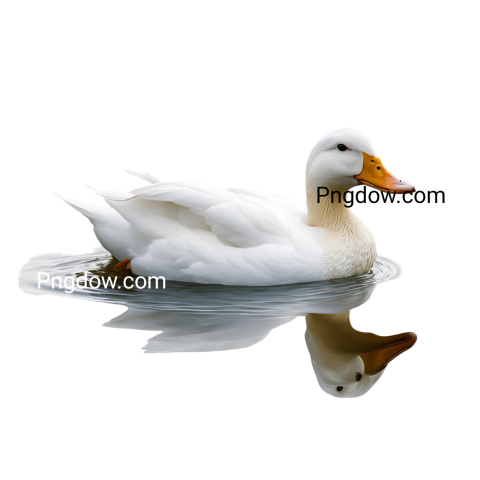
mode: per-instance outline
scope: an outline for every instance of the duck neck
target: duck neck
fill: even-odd
[[[346,206],[344,199],[344,195],[348,188],[329,187],[329,195],[318,198],[317,185],[307,185],[307,193],[308,225],[315,226],[327,228],[333,230],[339,230],[344,231],[354,227],[361,223]]]
[[[325,349],[340,354],[359,354],[357,352],[368,351],[368,341],[373,334],[366,333],[355,330],[351,324],[348,311],[340,313],[332,314],[306,314],[306,320],[307,330],[315,342],[320,345]]]
[[[334,194],[333,201],[330,194],[317,200],[317,185],[311,186],[307,184],[308,224],[313,227],[320,227],[322,238],[321,242],[326,259],[324,269],[328,278],[340,278],[360,275],[369,271],[374,264],[376,257],[375,241],[369,229],[345,206],[344,193],[348,190],[334,187],[330,191],[340,192]]]

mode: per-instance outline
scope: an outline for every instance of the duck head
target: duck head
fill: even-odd
[[[307,165],[307,190],[313,190],[316,202],[316,187],[326,187],[344,191],[358,185],[366,185],[382,191],[401,193],[415,191],[414,187],[407,182],[400,180],[386,169],[379,157],[377,157],[369,140],[361,133],[353,129],[341,129],[330,133],[321,139],[315,146],[310,154]]]
[[[386,337],[357,331],[351,326],[349,318],[349,311],[337,314],[310,314],[306,316],[307,329],[305,335],[313,366],[319,384],[324,391],[336,397],[356,397],[365,394],[379,379],[383,374],[388,363],[399,355],[413,346],[417,338],[415,334],[410,332]]]

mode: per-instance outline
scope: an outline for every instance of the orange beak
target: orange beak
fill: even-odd
[[[362,152],[363,154],[363,168],[360,174],[354,176],[358,183],[372,187],[382,191],[401,193],[410,192],[415,192],[415,188],[410,184],[399,179],[390,173],[383,165],[380,158]]]
[[[411,332],[385,337],[370,334],[365,334],[365,338],[369,341],[369,348],[365,351],[359,354],[364,364],[365,370],[365,374],[370,375],[375,375],[384,369],[390,361],[413,346],[417,339],[416,333]]]

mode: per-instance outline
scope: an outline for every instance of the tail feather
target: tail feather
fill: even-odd
[[[122,201],[126,201],[131,199],[135,197],[135,195],[129,192],[107,191],[96,189],[92,187],[89,187],[93,192],[101,196],[105,199],[107,200]]]
[[[128,173],[141,179],[153,184],[157,183],[161,183],[160,180],[153,176],[147,173],[143,172],[139,172],[128,170],[124,170]]]
[[[89,219],[93,223],[96,221],[104,219],[106,220],[112,218],[112,215],[116,215],[116,212],[110,208],[92,205],[76,200],[71,199],[55,193],[58,197],[64,201],[69,205],[81,213]]]

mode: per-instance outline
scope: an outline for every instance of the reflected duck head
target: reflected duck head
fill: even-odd
[[[338,397],[358,397],[368,392],[383,374],[388,363],[415,344],[417,336],[411,332],[388,336],[379,336],[371,333],[359,332],[350,325],[349,312],[335,314],[308,314],[306,318],[307,328],[305,336],[308,349],[310,353],[313,367],[320,387],[329,394]]]

